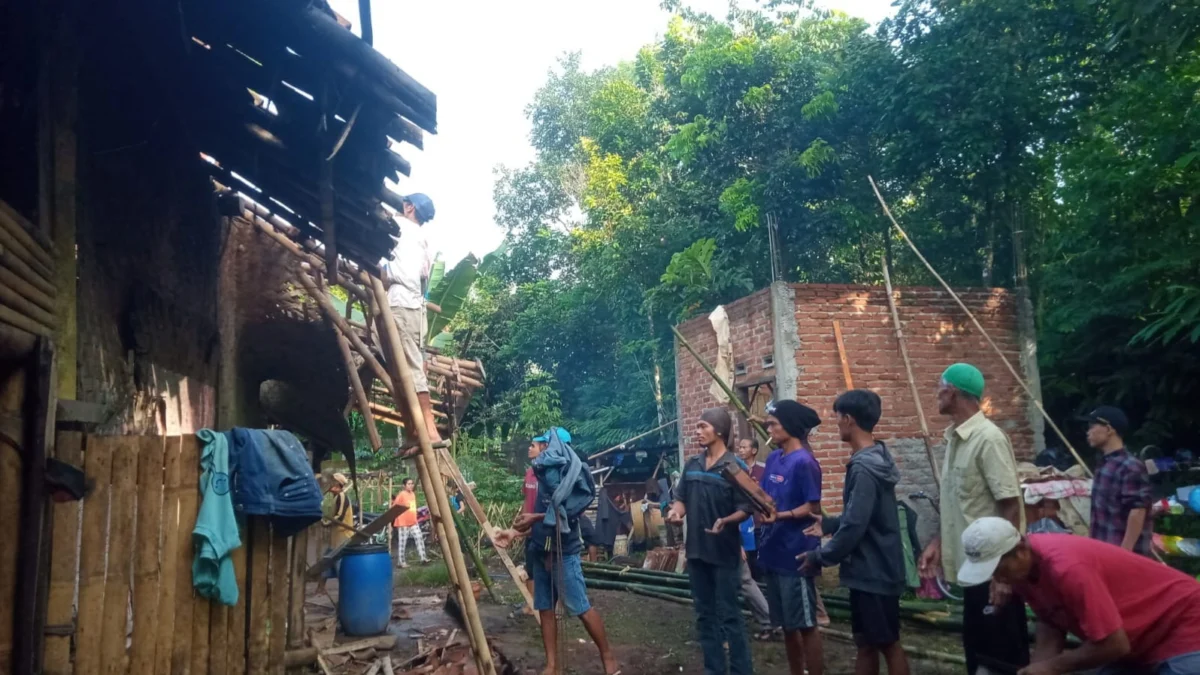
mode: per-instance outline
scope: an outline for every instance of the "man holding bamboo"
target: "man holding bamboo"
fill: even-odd
[[[385,265],[383,279],[387,292],[388,303],[398,327],[403,354],[413,377],[415,389],[431,442],[441,441],[435,422],[424,363],[424,350],[428,329],[425,306],[429,280],[433,264],[433,257],[422,227],[435,216],[434,204],[427,195],[416,193],[403,198],[403,209],[396,219],[400,232],[400,238],[392,260]]]
[[[981,404],[985,383],[982,373],[971,364],[957,363],[944,370],[937,393],[939,412],[950,417],[953,423],[946,431],[946,451],[940,488],[940,536],[931,541],[921,556],[919,566],[922,577],[933,578],[943,574],[946,582],[957,583],[956,575],[965,560],[962,543],[962,532],[977,519],[988,517],[1000,517],[1010,521],[1014,528],[1023,529],[1023,511],[1013,449],[1007,435],[983,414]],[[973,675],[982,661],[1005,665],[1014,670],[1029,664],[1029,645],[1024,602],[1018,597],[1011,597],[1010,587],[998,581],[964,589],[963,642],[968,675]]]

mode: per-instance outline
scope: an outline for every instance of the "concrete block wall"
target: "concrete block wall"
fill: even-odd
[[[817,410],[823,421],[810,440],[822,466],[826,509],[840,511],[845,462],[849,459],[849,449],[838,439],[831,406],[837,395],[846,389],[832,321],[839,320],[855,387],[875,390],[883,400],[883,416],[875,433],[892,447],[904,477],[897,493],[902,497],[916,490],[936,493],[920,433],[920,426],[899,349],[885,293],[881,286],[793,284],[795,335],[782,336],[800,348],[794,350],[796,398]],[[925,287],[895,288],[897,303],[925,413],[935,443],[941,444],[942,433],[949,421],[937,412],[936,391],[940,374],[951,362],[966,361],[978,366],[989,381],[983,402],[988,415],[1009,434],[1019,459],[1034,454],[1034,435],[1025,394],[1000,359],[944,290]],[[746,375],[735,378],[735,385],[775,374],[761,368],[762,356],[774,353],[773,319],[770,310],[770,288],[725,305],[730,318],[734,360],[747,365]],[[1005,289],[969,289],[959,295],[1016,368],[1020,368],[1015,296]],[[719,404],[708,392],[711,380],[682,347],[676,349],[677,397],[681,422],[681,452],[686,458],[701,451],[692,434],[701,409]],[[711,365],[716,357],[715,335],[705,315],[680,325],[681,333]],[[942,454],[939,446],[935,450],[940,465]]]

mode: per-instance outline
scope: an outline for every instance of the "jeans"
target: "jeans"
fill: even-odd
[[[561,570],[558,564],[557,555],[550,553],[551,569],[547,569],[543,560],[532,561],[526,566],[534,585],[534,609],[541,611],[553,610],[559,598],[563,602],[565,613],[574,618],[591,610],[579,555],[563,555]]]
[[[1200,675],[1200,652],[1193,652],[1168,659],[1154,667],[1139,669],[1116,665],[1107,666],[1100,669],[1096,675],[1140,675],[1144,674],[1163,675]]]
[[[750,649],[738,600],[741,577],[739,566],[721,567],[696,559],[688,559],[687,568],[696,616],[697,631],[703,654],[705,675],[752,675]]]

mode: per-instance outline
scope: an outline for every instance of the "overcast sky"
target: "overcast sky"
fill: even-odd
[[[639,48],[665,32],[669,16],[659,8],[659,0],[532,0],[445,2],[437,0],[373,0],[374,46],[438,96],[438,135],[426,137],[424,152],[405,145],[401,153],[412,162],[412,177],[401,182],[401,192],[426,192],[435,202],[438,216],[430,225],[429,237],[433,248],[452,264],[471,252],[481,256],[499,246],[504,232],[493,221],[493,169],[500,165],[515,167],[528,163],[534,155],[528,142],[529,124],[523,111],[562,53],[580,51],[587,69],[633,59]],[[891,0],[818,0],[818,6],[839,10],[875,23],[892,13]],[[719,16],[725,15],[729,0],[690,0],[689,6]],[[357,0],[331,0],[331,5],[359,29]]]

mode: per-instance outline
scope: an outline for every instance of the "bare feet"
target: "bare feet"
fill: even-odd
[[[602,655],[602,660],[604,671],[607,675],[619,675],[621,670],[614,656],[610,652]]]

